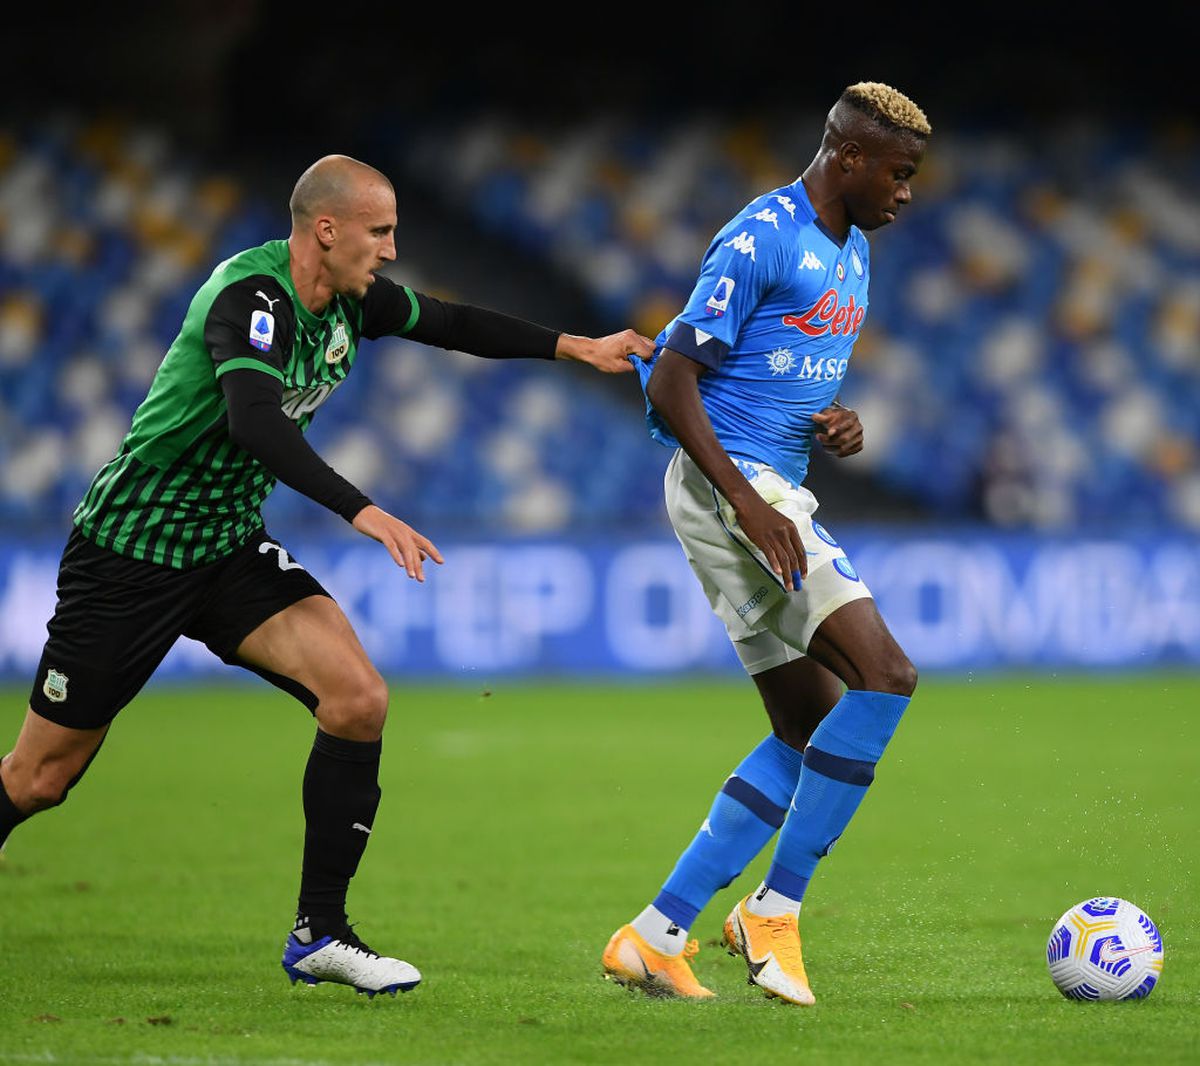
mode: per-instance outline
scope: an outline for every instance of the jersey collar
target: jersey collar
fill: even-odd
[[[792,186],[795,191],[795,197],[803,206],[809,218],[817,229],[821,232],[840,249],[844,249],[853,231],[852,225],[845,239],[837,235],[822,222],[812,204],[801,176],[798,177]]]

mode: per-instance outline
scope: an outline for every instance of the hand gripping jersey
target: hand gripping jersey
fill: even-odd
[[[236,255],[220,264],[192,300],[179,334],[168,351],[116,457],[100,470],[74,514],[74,522],[92,542],[128,557],[182,569],[200,565],[228,555],[263,527],[260,507],[276,482],[270,471],[230,439],[221,376],[230,370],[255,369],[283,382],[283,413],[304,431],[316,410],[350,373],[359,339],[410,331],[419,318],[418,300],[410,290],[379,277],[362,300],[337,295],[320,315],[312,313],[297,298],[290,274],[288,242],[277,240]]]
[[[716,234],[704,257],[699,280],[684,310],[657,336],[658,352],[667,347],[706,366],[709,371],[698,380],[701,398],[719,441],[731,458],[767,464],[797,487],[804,479],[816,426],[810,416],[828,406],[837,394],[868,307],[869,251],[865,235],[853,225],[843,243],[818,220],[800,178],[794,183],[754,199]],[[656,411],[647,402],[647,420],[652,438],[670,447],[680,446]],[[654,364],[634,360],[644,389]]]

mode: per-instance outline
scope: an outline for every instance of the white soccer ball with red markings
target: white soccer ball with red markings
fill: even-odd
[[[1096,897],[1071,908],[1056,922],[1047,946],[1047,957],[1051,978],[1065,997],[1078,1000],[1124,1000],[1145,998],[1154,989],[1162,970],[1164,954],[1162,938],[1156,926],[1144,912],[1128,901],[1114,897]]]

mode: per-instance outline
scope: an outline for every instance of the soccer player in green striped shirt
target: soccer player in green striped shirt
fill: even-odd
[[[439,301],[375,274],[395,256],[396,204],[391,183],[375,169],[341,155],[320,159],[301,176],[291,197],[292,235],[237,254],[218,266],[194,299],[118,454],[99,472],[78,507],[59,573],[58,599],[24,723],[13,751],[0,762],[0,846],[15,826],[37,811],[60,804],[95,756],[115,715],[136,695],[181,634],[202,641],[223,661],[253,670],[304,702],[319,724],[302,783],[306,829],[297,920],[285,943],[283,966],[291,980],[344,982],[370,994],[413,988],[421,976],[411,964],[373,952],[350,930],[345,911],[347,889],[369,837],[380,796],[377,779],[388,692],[342,611],[319,584],[264,528],[260,507],[278,479],[336,512],[361,533],[381,543],[410,577],[423,582],[423,563],[444,561],[432,541],[378,506],[324,463],[302,437],[315,412],[343,382],[355,362],[359,340],[392,334],[488,358],[531,357],[574,359],[611,373],[630,370],[627,355],[649,356],[653,345],[631,330],[598,339],[566,335],[492,311]]]

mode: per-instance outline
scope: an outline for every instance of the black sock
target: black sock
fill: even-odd
[[[382,741],[363,742],[337,738],[318,729],[307,765],[303,785],[303,801],[306,823],[302,876],[298,907],[299,916],[308,918],[314,936],[319,937],[344,926],[347,889],[366,846],[381,794],[377,780]]]
[[[0,847],[2,847],[13,829],[20,823],[30,817],[16,807],[4,788],[2,777],[0,777]]]

